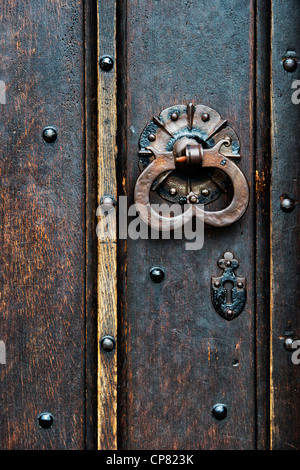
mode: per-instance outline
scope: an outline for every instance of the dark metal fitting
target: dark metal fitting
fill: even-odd
[[[108,195],[104,195],[100,200],[100,205],[102,209],[106,212],[108,212],[112,210],[116,205],[116,202],[113,196]]]
[[[232,319],[234,315],[234,311],[232,309],[228,309],[225,314],[225,317],[228,319]]]
[[[100,58],[99,64],[101,69],[106,72],[111,71],[114,65],[114,61],[112,57],[108,55],[105,55]]]
[[[226,405],[222,404],[216,404],[212,409],[212,413],[214,417],[218,420],[222,420],[226,418],[227,414],[227,409]]]
[[[205,122],[209,121],[210,117],[211,116],[207,113],[203,113],[201,117],[202,121]]]
[[[201,194],[202,196],[207,197],[210,195],[210,191],[208,189],[204,188],[203,190],[202,188]]]
[[[280,206],[283,211],[286,212],[291,212],[293,211],[295,207],[295,203],[294,199],[290,198],[290,197],[285,196],[281,198]]]
[[[163,280],[165,276],[165,274],[163,270],[161,268],[157,267],[153,267],[150,271],[150,276],[153,282],[157,283],[161,283]]]
[[[43,129],[43,133],[42,133],[44,141],[48,143],[52,143],[56,141],[57,137],[57,131],[54,127],[50,126],[48,126]]]
[[[115,339],[111,336],[107,336],[104,336],[100,341],[101,348],[106,352],[110,352],[114,350],[115,349],[116,343]]]
[[[42,413],[38,416],[38,420],[39,426],[43,429],[48,429],[52,426],[54,419],[52,414],[48,412],[44,412],[46,413]]]
[[[152,134],[149,134],[148,139],[150,142],[151,140],[151,142],[156,140],[156,135],[151,133]]]
[[[288,72],[294,72],[297,68],[297,59],[293,57],[285,57],[283,61],[283,65],[284,69]]]

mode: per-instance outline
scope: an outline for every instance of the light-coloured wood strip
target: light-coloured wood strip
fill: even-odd
[[[105,335],[113,336],[117,342],[117,247],[116,214],[113,210],[107,217],[103,216],[98,219],[97,233],[98,237],[98,275],[97,284],[98,306],[98,431],[98,450],[115,450],[117,446],[117,349],[111,352],[104,352],[100,345],[101,338]],[[103,55],[110,55],[114,61],[114,68],[110,71],[103,71],[98,65],[98,205],[103,195],[111,195],[117,200],[116,170],[115,166],[117,154],[116,139],[117,104],[116,99],[117,88],[116,69],[116,0],[98,0],[98,62]]]

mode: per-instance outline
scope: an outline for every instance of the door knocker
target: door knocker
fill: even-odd
[[[194,216],[203,216],[203,209],[197,205],[207,204],[215,200],[232,185],[233,197],[229,205],[224,209],[212,212],[204,211],[204,222],[208,225],[219,227],[231,225],[242,217],[247,208],[249,200],[249,190],[247,181],[243,173],[232,159],[239,159],[239,142],[236,134],[219,115],[216,111],[206,106],[189,104],[173,106],[162,111],[159,117],[155,117],[145,128],[140,137],[139,165],[142,172],[137,181],[135,188],[135,202],[140,216],[144,222],[157,230],[161,231],[179,228]],[[156,190],[161,197],[173,203],[180,202],[190,206],[186,212],[171,218],[162,216],[153,210],[150,203],[150,190]]]

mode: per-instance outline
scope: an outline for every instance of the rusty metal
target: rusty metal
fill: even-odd
[[[247,182],[244,175],[238,167],[230,160],[222,155],[220,151],[226,141],[225,138],[216,144],[213,148],[205,149],[199,144],[193,147],[193,151],[187,150],[188,157],[183,156],[181,152],[177,155],[172,152],[160,152],[151,147],[148,148],[154,153],[155,158],[142,173],[137,181],[135,189],[135,201],[142,219],[146,223],[155,229],[165,231],[174,229],[180,227],[194,216],[203,218],[203,210],[195,204],[184,213],[171,218],[161,216],[152,209],[150,202],[150,192],[154,181],[163,173],[176,168],[176,160],[180,160],[181,164],[194,165],[204,167],[212,167],[222,169],[230,177],[233,187],[233,199],[227,208],[214,212],[204,212],[204,220],[206,224],[218,227],[223,227],[231,224],[235,222],[243,215],[247,208],[249,200],[249,190]]]
[[[211,297],[214,308],[220,316],[229,321],[237,317],[244,309],[246,301],[246,287],[245,289],[246,282],[245,278],[237,278],[234,272],[237,268],[239,264],[232,252],[225,252],[223,258],[218,261],[218,266],[224,271],[221,277],[212,277],[211,282]],[[231,285],[231,292],[230,299],[228,299],[227,284]]]
[[[147,149],[151,144],[157,151],[171,151],[176,147],[186,148],[184,140],[188,140],[190,144],[202,144],[204,148],[211,148],[226,136],[231,138],[231,143],[227,148],[225,143],[222,149],[222,154],[227,157],[239,159],[239,142],[236,134],[214,109],[201,105],[195,106],[191,103],[187,105],[177,105],[164,109],[158,117],[154,117],[142,132],[139,142],[140,149],[139,154],[139,164],[141,172],[155,159],[155,155]],[[191,191],[199,196],[199,203],[206,205],[216,200],[226,193],[232,191],[230,180],[225,173],[214,168],[199,168],[198,172],[192,172],[188,175],[177,168],[163,173],[154,182],[152,188],[164,199],[173,203],[177,203]],[[176,194],[170,194],[170,188],[176,188]],[[202,194],[202,189],[208,190],[209,194]],[[156,135],[155,141],[148,138]]]

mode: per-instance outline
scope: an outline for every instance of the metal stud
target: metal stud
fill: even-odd
[[[148,140],[151,141],[155,141],[156,139],[156,135],[151,133],[151,134],[148,135]]]
[[[234,315],[234,311],[232,309],[228,309],[225,313],[225,317],[228,319],[232,319]]]
[[[161,268],[157,267],[153,267],[150,271],[150,276],[153,282],[157,283],[161,283],[163,280],[165,276],[165,274],[163,270]]]
[[[169,193],[170,195],[175,196],[177,193],[177,189],[175,188],[170,188]]]
[[[109,195],[105,195],[100,199],[100,203],[101,209],[105,211],[105,212],[109,212],[110,211],[115,207],[116,203],[115,199],[111,196]]]
[[[215,287],[218,288],[222,285],[221,284],[220,281],[215,281],[214,284]]]
[[[207,197],[209,196],[210,192],[208,189],[204,188],[203,190],[202,188],[201,194],[202,196]]]
[[[179,116],[178,112],[173,112],[171,115],[171,119],[172,121],[176,121],[177,120]]]
[[[114,350],[116,343],[115,339],[111,336],[107,336],[109,335],[105,336],[101,339],[100,344],[102,348],[105,352],[110,352]]]
[[[237,281],[237,287],[239,288],[243,288],[243,282],[239,281],[238,283]]]
[[[232,263],[230,260],[226,260],[225,262],[225,266],[228,267],[230,267]]]
[[[57,131],[54,127],[50,126],[48,126],[43,129],[43,137],[44,141],[48,143],[52,143],[56,141],[57,137]]]
[[[193,204],[197,203],[198,202],[198,198],[197,195],[193,194],[190,194],[188,197],[188,201]]]
[[[227,414],[227,409],[226,405],[222,404],[217,404],[213,407],[212,412],[213,416],[218,420],[222,420],[226,418]]]
[[[292,198],[288,197],[283,197],[281,200],[280,204],[281,208],[284,212],[291,212],[294,210],[295,206],[295,202]]]
[[[296,70],[297,66],[297,60],[295,58],[291,57],[288,57],[283,60],[283,65],[284,69],[288,72],[292,72]]]
[[[292,351],[293,349],[293,344],[294,340],[290,337],[286,338],[284,342],[284,346],[287,351]]]
[[[54,419],[51,413],[47,412],[43,413],[41,413],[38,417],[38,422],[40,427],[44,429],[48,429],[52,426]]]
[[[210,117],[211,116],[207,113],[203,113],[201,117],[202,121],[205,122],[209,121]]]
[[[100,67],[103,71],[107,72],[111,71],[114,65],[114,61],[112,57],[107,55],[101,57],[99,63]]]

